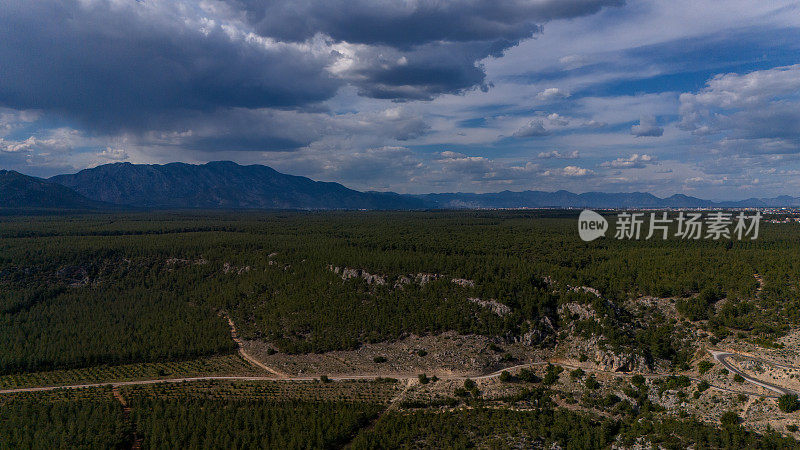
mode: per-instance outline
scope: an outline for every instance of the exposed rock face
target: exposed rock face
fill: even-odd
[[[415,277],[415,282],[421,285],[423,285],[429,282],[436,280],[440,278],[440,275],[436,274],[424,273],[417,273]]]
[[[386,277],[369,273],[361,269],[344,268],[329,266],[329,269],[335,273],[340,275],[343,280],[347,280],[353,278],[362,278],[369,284],[382,285],[386,285]]]
[[[368,284],[385,285],[392,277],[385,275],[372,274],[362,269],[357,269],[353,268],[328,265],[329,270],[339,275],[345,280],[355,278],[363,278]],[[440,274],[428,273],[417,273],[410,275],[402,275],[397,278],[393,285],[394,288],[401,288],[405,285],[415,283],[421,286],[444,277]],[[459,278],[454,278],[450,281],[460,286],[471,288],[475,286],[475,282],[471,280]]]
[[[605,351],[600,349],[596,349],[595,356],[595,360],[597,364],[602,370],[614,372],[646,371],[649,370],[646,361],[642,356],[627,354],[619,354],[609,351]]]
[[[559,313],[562,314],[568,312],[571,316],[578,315],[580,320],[595,319],[597,318],[597,314],[590,306],[586,305],[582,305],[574,302],[570,302],[561,306],[559,309]]]
[[[531,324],[531,330],[520,336],[514,337],[511,339],[524,345],[531,346],[540,345],[552,340],[555,330],[549,318],[545,316],[541,318],[535,323]]]
[[[475,286],[475,282],[472,280],[465,279],[459,278],[455,278],[451,280],[454,284],[456,284],[465,287],[469,287],[471,288]]]
[[[225,262],[223,266],[223,273],[227,274],[230,273],[235,273],[239,275],[250,271],[251,267],[249,266],[239,267],[231,265],[229,262]]]
[[[396,288],[401,288],[405,285],[409,284],[413,281],[408,277],[406,276],[402,276],[398,278],[393,287]]]
[[[601,296],[600,292],[596,289],[591,287],[585,286],[581,286],[577,287],[571,286],[570,289],[571,291],[580,292],[584,292],[592,294],[597,297],[601,297]]]
[[[208,261],[202,258],[194,260],[185,259],[177,258],[170,258],[165,260],[165,264],[168,266],[174,266],[197,265],[204,265],[208,263]]]
[[[499,316],[503,316],[512,312],[510,307],[495,300],[483,300],[479,298],[468,298],[469,301],[477,304],[485,308],[489,309],[495,314]]]

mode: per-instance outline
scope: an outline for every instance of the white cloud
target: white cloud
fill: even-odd
[[[40,153],[63,152],[67,151],[80,143],[82,139],[80,132],[76,130],[64,128],[50,130],[45,138],[31,136],[23,140],[6,140],[0,137],[0,151],[11,153],[25,153],[36,152]]]
[[[566,126],[570,123],[569,119],[556,113],[552,113],[547,116],[547,119],[552,125],[562,127]]]
[[[637,154],[635,153],[627,158],[618,158],[612,161],[608,161],[601,164],[602,167],[619,168],[642,168],[649,164],[654,164],[656,159],[655,157],[645,154]]]
[[[651,115],[646,115],[641,117],[638,124],[631,127],[631,134],[637,137],[661,137],[664,132],[664,128],[657,125],[655,117]]]
[[[573,177],[583,177],[594,174],[592,170],[584,168],[577,166],[570,165],[563,168],[550,169],[543,172],[543,176],[550,176]]]
[[[549,130],[545,129],[543,123],[541,119],[536,119],[531,121],[528,125],[526,125],[514,132],[513,136],[518,138],[537,137],[547,136],[547,135],[551,134]]]
[[[560,58],[559,61],[564,67],[565,69],[570,70],[576,69],[582,67],[588,63],[588,59],[583,55],[571,54],[572,55],[567,55]]]
[[[537,96],[538,99],[546,101],[550,101],[562,99],[570,97],[570,93],[555,87],[551,87],[544,90],[538,93]]]
[[[579,158],[579,151],[577,150],[565,153],[562,153],[556,150],[546,152],[540,152],[537,157],[543,159],[575,159]]]
[[[607,122],[598,121],[593,119],[583,123],[583,126],[590,128],[602,128],[607,126]]]
[[[718,135],[717,147],[721,150],[732,149],[739,152],[756,153],[800,153],[800,64],[740,74],[726,74],[718,75],[709,80],[704,88],[696,93],[683,93],[680,97],[680,128],[700,137]]]

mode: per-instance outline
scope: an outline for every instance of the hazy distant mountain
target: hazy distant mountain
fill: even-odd
[[[98,209],[109,206],[91,200],[64,186],[50,182],[46,180],[21,174],[15,171],[0,170],[0,208],[45,208],[68,209]]]
[[[462,193],[448,194],[428,194],[421,197],[441,208],[593,208],[688,208],[709,207],[714,206],[713,202],[683,195],[675,195],[663,199],[648,193],[614,193],[592,192],[576,194],[563,190],[554,192],[536,191],[529,191],[517,192],[505,191],[497,193],[477,194]]]
[[[800,198],[783,195],[772,198],[751,198],[746,200],[723,202],[719,204],[723,206],[735,208],[738,207],[764,207],[768,208],[783,207],[800,207]]]
[[[37,208],[98,209],[123,207],[165,209],[202,208],[259,209],[377,209],[391,210],[436,209],[532,208],[701,208],[800,207],[800,198],[788,196],[750,199],[717,203],[680,194],[661,199],[649,193],[615,193],[593,192],[577,194],[562,190],[554,192],[534,191],[488,193],[484,194],[454,193],[415,195],[375,192],[358,192],[337,183],[319,182],[303,177],[283,174],[263,165],[242,166],[232,162],[211,162],[203,165],[176,163],[161,165],[136,165],[128,163],[109,164],[67,175],[58,175],[47,180],[23,175],[13,171],[0,170],[0,208]]]
[[[74,175],[58,175],[49,180],[73,189],[91,199],[121,205],[151,208],[242,208],[265,209],[414,209],[425,207],[421,199],[392,193],[360,192],[347,188],[340,184],[314,181],[308,178],[283,174],[263,165],[242,166],[232,162],[223,161],[197,165],[181,163],[173,163],[162,165],[136,165],[128,163],[115,163],[84,170]]]

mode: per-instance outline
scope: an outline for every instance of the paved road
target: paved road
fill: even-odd
[[[728,352],[713,350],[709,350],[709,351],[714,359],[730,371],[741,376],[747,381],[753,384],[764,388],[782,395],[787,394],[798,394],[795,391],[756,379],[748,375],[729,363],[727,360],[730,357],[734,356],[755,361],[774,365],[782,368],[800,370],[800,368],[797,368],[771,362],[757,358],[739,354]]]

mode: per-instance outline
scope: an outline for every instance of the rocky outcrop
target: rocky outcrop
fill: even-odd
[[[65,266],[56,271],[55,276],[60,279],[71,287],[80,287],[88,285],[91,282],[87,268],[82,266]]]
[[[576,292],[583,292],[591,294],[599,298],[601,296],[600,292],[596,289],[591,287],[585,286],[570,286],[569,290]]]
[[[223,273],[227,274],[230,273],[234,273],[238,275],[251,271],[251,266],[245,266],[239,267],[232,265],[228,262],[225,262],[223,266]]]
[[[417,273],[414,279],[417,284],[422,285],[438,279],[442,276],[438,274],[424,273]]]
[[[483,300],[479,298],[468,298],[467,300],[471,302],[479,305],[485,308],[489,309],[495,314],[499,316],[504,316],[511,313],[511,309],[510,307],[495,300]]]
[[[597,314],[591,306],[579,304],[574,302],[570,302],[563,305],[559,308],[559,314],[567,314],[567,313],[571,316],[577,315],[580,320],[593,320],[597,318]]]
[[[530,327],[528,331],[520,336],[509,337],[514,342],[518,342],[527,346],[537,346],[552,342],[555,330],[550,319],[545,316],[534,322],[528,322]]]
[[[165,264],[168,266],[174,266],[197,265],[202,265],[209,264],[207,260],[202,258],[194,260],[185,259],[179,258],[170,258],[165,260]]]
[[[472,280],[465,279],[461,278],[455,278],[451,280],[453,283],[463,287],[467,287],[471,288],[475,287],[475,282]]]
[[[335,267],[329,264],[328,268],[336,274],[340,275],[343,280],[346,280],[354,278],[361,278],[371,285],[386,285],[386,277],[373,274],[361,269]]]
[[[613,372],[629,372],[634,371],[641,372],[645,372],[649,370],[647,363],[643,356],[631,354],[622,354],[611,351],[596,348],[594,358],[596,363],[601,370]]]
[[[328,269],[336,274],[340,275],[345,280],[356,278],[361,278],[371,285],[386,285],[392,277],[385,275],[372,274],[363,269],[359,269],[353,268],[328,265]],[[444,278],[442,275],[433,273],[418,273],[409,275],[401,275],[394,280],[393,288],[401,288],[406,285],[413,283],[423,286],[430,282]],[[471,288],[475,287],[475,281],[461,278],[454,278],[450,281],[460,286]]]

